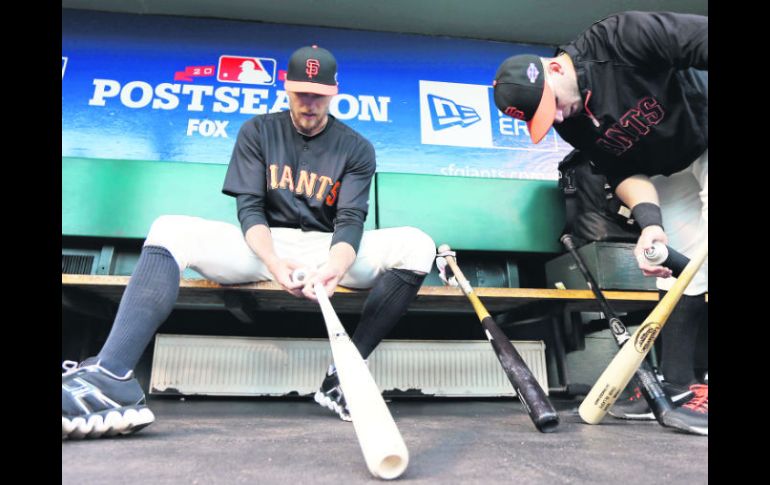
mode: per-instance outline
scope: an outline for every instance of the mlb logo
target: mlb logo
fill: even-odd
[[[217,81],[224,82],[246,84],[272,85],[275,79],[276,69],[277,64],[276,59],[238,56],[226,56],[222,55],[219,59],[217,75]]]

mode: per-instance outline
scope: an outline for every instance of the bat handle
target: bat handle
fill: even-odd
[[[468,281],[459,267],[455,258],[451,255],[443,256],[452,272],[454,275],[457,282],[464,294],[469,295],[473,293],[473,290]],[[442,244],[438,249],[438,253],[445,253],[452,250],[448,244]]]
[[[560,240],[567,249],[571,251],[576,249],[576,247],[573,240],[571,235],[569,234],[565,234],[561,236]]]
[[[318,282],[313,287],[317,298],[322,307],[326,306],[330,307],[331,305],[328,295],[324,286],[322,283]]]

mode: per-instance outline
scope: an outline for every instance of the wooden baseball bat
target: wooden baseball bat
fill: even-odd
[[[527,412],[537,429],[542,432],[552,432],[559,426],[559,416],[540,385],[518,352],[492,318],[475,293],[452,256],[444,256],[463,292],[470,301],[480,321],[502,367]],[[450,247],[445,244],[438,248],[439,253],[449,251]]]
[[[602,311],[607,318],[610,331],[620,349],[625,342],[629,340],[631,336],[622,321],[610,306],[601,289],[580,255],[570,234],[564,234],[560,240],[573,257],[588,286],[594,294]],[[663,415],[674,407],[664,392],[650,365],[644,359],[633,377],[634,385],[638,386],[651,409],[656,420],[662,425],[666,426],[663,419]]]
[[[600,376],[584,400],[579,407],[579,416],[587,423],[596,425],[600,422],[617,399],[643,361],[670,315],[689,284],[705,260],[708,254],[708,246],[706,242],[695,254],[672,287],[630,338],[621,348],[605,370]]]
[[[399,477],[407,468],[409,457],[405,443],[364,360],[346,332],[333,308],[323,285],[319,283],[313,286],[324,318],[333,357],[340,383],[366,464],[370,472],[376,477],[384,479],[393,479]],[[305,279],[299,271],[294,273],[297,281]]]

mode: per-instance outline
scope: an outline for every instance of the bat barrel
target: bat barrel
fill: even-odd
[[[341,389],[345,396],[353,424],[367,467],[372,475],[384,479],[394,479],[401,475],[407,467],[409,458],[407,447],[383,399],[380,391],[360,353],[351,341],[334,310],[322,284],[316,283],[314,287],[323,316],[329,338],[332,354],[336,367]]]
[[[559,413],[552,409],[549,410],[542,410],[534,416],[530,415],[534,424],[539,431],[543,433],[548,433],[556,431],[560,423]]]
[[[369,470],[377,477],[388,480],[398,478],[406,470],[409,461],[403,456],[399,454],[393,454],[382,457],[378,465],[375,466],[375,470]]]
[[[482,326],[502,368],[533,423],[538,430],[544,433],[553,432],[558,426],[561,419],[546,396],[544,391],[520,355],[510,342],[508,338],[491,317],[488,316],[482,320]]]
[[[408,462],[403,456],[397,455],[389,455],[383,459],[378,470],[378,475],[385,479],[391,479],[396,478],[401,475],[407,466]]]

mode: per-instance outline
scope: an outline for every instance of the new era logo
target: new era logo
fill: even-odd
[[[274,83],[276,71],[276,59],[236,56],[220,56],[217,72],[217,80],[221,82],[225,82],[245,84],[254,84],[269,85]]]
[[[489,94],[490,90],[489,86],[421,80],[419,84],[420,96],[420,114],[421,144],[472,147],[490,147],[492,142],[489,105]]]
[[[476,110],[471,107],[458,104],[447,98],[440,97],[429,93],[427,97],[433,129],[436,131],[442,130],[452,126],[460,125],[464,127],[471,125],[477,122],[481,119]]]

